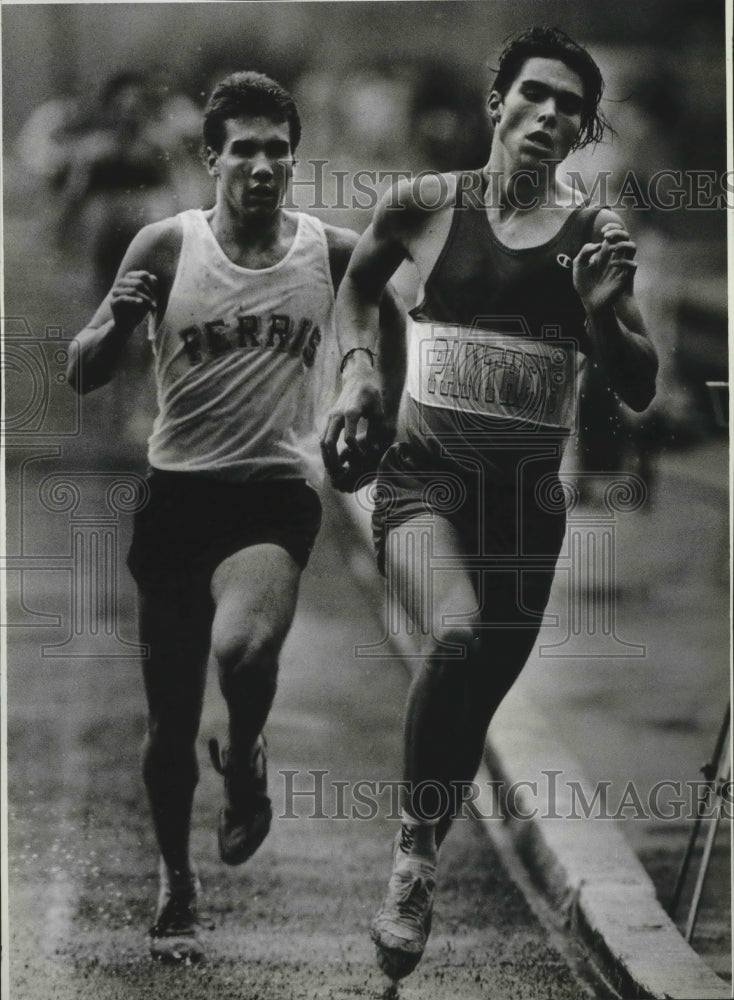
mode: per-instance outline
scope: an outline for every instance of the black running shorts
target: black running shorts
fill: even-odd
[[[306,566],[321,522],[321,504],[317,491],[304,480],[284,479],[238,483],[211,479],[199,474],[170,472],[153,469],[148,472],[149,500],[145,507],[136,513],[128,564],[134,578],[140,587],[160,585],[189,578],[209,581],[215,569],[225,558],[246,547],[264,543],[276,544],[286,550],[302,569]]]
[[[498,453],[495,464],[489,459],[482,467],[432,454],[413,442],[398,442],[385,453],[379,465],[373,493],[374,511],[371,519],[379,571],[384,574],[387,541],[390,530],[416,517],[427,523],[437,514],[447,519],[458,532],[468,570],[481,575],[481,589],[485,597],[492,593],[491,604],[499,622],[526,621],[541,615],[546,606],[565,532],[565,507],[558,502],[560,485],[557,476],[557,459],[528,461],[529,455],[506,449]]]

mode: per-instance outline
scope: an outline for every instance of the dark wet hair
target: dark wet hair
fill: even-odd
[[[529,29],[512,38],[505,46],[500,56],[499,65],[492,88],[504,97],[527,60],[535,57],[555,59],[563,62],[582,79],[584,96],[579,133],[572,148],[578,149],[601,140],[606,130],[612,131],[599,107],[604,87],[603,79],[598,66],[587,50],[573,40],[558,28],[541,26]]]
[[[259,116],[269,118],[278,123],[287,122],[289,127],[291,151],[295,152],[301,137],[301,122],[295,102],[291,95],[275,81],[264,74],[252,71],[242,71],[230,74],[216,85],[209,99],[204,113],[203,128],[204,145],[217,152],[221,152],[225,138],[225,121],[239,118]]]

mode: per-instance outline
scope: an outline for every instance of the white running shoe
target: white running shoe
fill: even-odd
[[[435,887],[435,864],[428,859],[418,856],[402,854],[397,846],[393,868],[385,898],[372,924],[371,937],[377,947],[378,964],[384,973],[394,981],[404,978],[414,970],[421,958],[431,929],[433,898]]]

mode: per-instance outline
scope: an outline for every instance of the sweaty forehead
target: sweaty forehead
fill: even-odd
[[[288,122],[278,122],[267,116],[254,115],[225,119],[225,141],[233,141],[243,139],[282,139],[288,142],[290,137]]]
[[[525,61],[512,85],[513,87],[517,87],[527,80],[539,82],[558,90],[571,92],[583,97],[584,93],[584,85],[581,77],[561,60],[557,59],[541,57],[531,57]]]

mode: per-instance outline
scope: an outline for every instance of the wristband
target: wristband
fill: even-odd
[[[349,350],[343,355],[340,365],[340,374],[343,373],[347,361],[358,351],[362,351],[368,354],[373,369],[375,365],[375,355],[369,348],[357,346]]]

